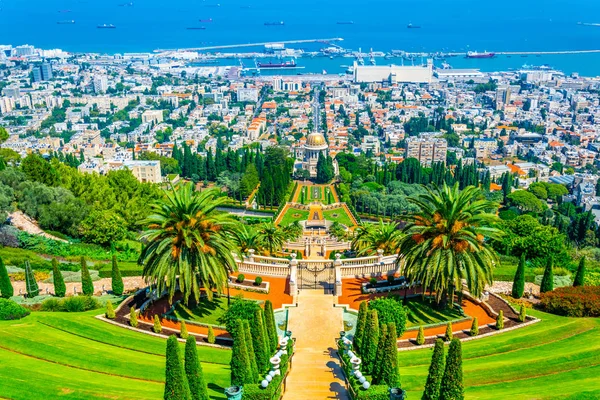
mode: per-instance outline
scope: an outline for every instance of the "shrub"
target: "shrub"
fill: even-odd
[[[13,296],[14,292],[11,281],[6,268],[2,259],[0,257],[0,297],[7,299]]]
[[[406,322],[407,318],[405,309],[399,298],[393,297],[388,298],[378,298],[369,302],[368,307],[372,310],[378,310],[379,325],[393,323],[395,324],[395,330],[398,336],[401,337],[405,330]]]
[[[462,364],[462,351],[460,339],[454,338],[450,344],[444,374],[441,383],[439,400],[455,400],[464,399],[463,375]]]
[[[238,296],[231,304],[223,316],[219,318],[219,323],[225,326],[227,331],[233,335],[236,328],[237,319],[248,320],[254,318],[255,310],[260,307],[257,302],[245,300]]]
[[[376,360],[382,360],[384,356],[384,352],[386,351],[385,346],[388,334],[387,329],[387,325],[382,325],[379,336],[379,341],[376,356]],[[375,362],[373,367],[372,376],[373,382],[377,382],[380,379],[382,371],[381,364],[380,362]]]
[[[62,301],[60,299],[56,298],[48,298],[41,303],[40,307],[40,311],[51,312],[57,312],[62,311],[63,307]]]
[[[69,312],[81,312],[100,308],[100,303],[95,298],[88,296],[72,296],[66,298],[62,300],[62,311]]]
[[[204,380],[202,367],[198,359],[197,348],[195,337],[187,337],[185,349],[185,372],[191,395],[190,400],[209,400],[206,381]]]
[[[375,285],[377,284],[378,280],[374,277],[373,277],[369,279],[369,283],[374,286]]]
[[[123,294],[124,290],[124,286],[122,277],[117,263],[117,259],[116,255],[112,256],[111,280],[111,287],[113,294],[114,294],[119,296]]]
[[[189,387],[185,377],[184,370],[182,366],[178,340],[174,334],[167,339],[166,360],[165,379],[164,400],[187,400],[191,398]]]
[[[132,306],[130,309],[130,320],[129,322],[131,327],[137,328],[138,324],[137,315],[135,307]]]
[[[232,350],[232,354],[230,363],[231,379],[231,385],[242,386],[248,383],[252,383],[252,373],[247,349],[243,324],[241,319],[238,319],[236,325]]]
[[[22,306],[9,299],[0,298],[0,320],[14,320],[23,318],[30,314],[29,310]]]
[[[377,361],[381,363],[378,384],[384,384],[390,387],[395,388],[400,387],[400,378],[398,366],[397,343],[397,337],[398,337],[394,323],[389,323],[387,326],[387,332],[385,344],[385,348],[383,352],[384,355],[382,359]]]
[[[553,266],[553,262],[552,258],[550,258],[546,266],[540,287],[540,292],[543,293],[552,291],[554,287]]]
[[[254,282],[255,286],[260,286],[262,284],[263,280],[263,278],[259,276],[256,277]]]
[[[393,284],[395,281],[395,276],[392,274],[388,275],[387,276],[387,281],[389,285],[393,285]]]
[[[152,329],[154,333],[161,333],[162,331],[162,327],[161,325],[159,316],[155,314],[154,317],[153,325]]]
[[[89,296],[93,295],[94,291],[93,283],[89,272],[85,258],[81,256],[81,268],[82,290],[82,294]]]
[[[213,326],[209,326],[208,329],[208,337],[207,339],[208,343],[213,344],[215,344],[216,340],[213,328],[211,327]]]
[[[264,310],[265,321],[265,326],[268,336],[268,340],[269,354],[273,354],[276,352],[278,344],[278,338],[273,306],[270,300],[266,300]]]
[[[361,368],[364,373],[371,375],[373,371],[373,365],[377,362],[376,358],[379,340],[380,331],[378,314],[377,310],[372,310],[368,312],[363,342],[362,352],[360,354],[362,358],[362,366]]]
[[[105,314],[106,318],[111,319],[115,319],[115,311],[113,307],[112,303],[109,299],[106,304],[106,310]]]
[[[446,328],[445,335],[444,337],[445,341],[450,341],[453,339],[453,335],[452,326],[451,322],[448,322]]]
[[[520,322],[524,322],[526,319],[527,314],[526,313],[526,309],[524,305],[522,304],[521,303],[520,310],[518,319]]]
[[[479,334],[478,319],[477,317],[473,318],[473,319],[469,334],[471,335],[469,336],[476,336]]]
[[[424,329],[422,325],[420,325],[419,328],[418,334],[416,339],[416,343],[419,345],[423,345],[425,342]]]
[[[182,320],[180,323],[180,338],[184,339],[188,339],[189,335],[185,321]]]
[[[444,342],[440,339],[436,339],[435,345],[429,370],[422,399],[423,400],[437,400],[439,397],[441,381],[444,371]]]
[[[239,283],[243,283],[245,279],[245,275],[243,274],[239,274],[236,279],[237,282]]]
[[[268,370],[270,356],[268,343],[268,339],[266,336],[266,331],[264,325],[263,310],[259,306],[255,311],[254,317],[250,321],[254,351],[259,374],[263,373]]]
[[[252,339],[252,335],[250,329],[250,325],[248,320],[243,320],[242,323],[244,338],[246,344],[246,348],[248,355],[249,363],[251,378],[254,383],[258,383],[259,377],[258,368],[256,360],[256,356]]]
[[[496,329],[500,330],[504,328],[504,319],[503,310],[500,310],[496,318],[496,323],[495,325]]]
[[[35,297],[39,295],[39,288],[32,269],[28,260],[25,260],[25,274],[26,288],[27,294],[29,298]]]
[[[525,255],[524,252],[521,256],[515,275],[513,283],[512,292],[512,297],[518,299],[522,297],[524,293],[525,279]]]
[[[580,286],[576,287],[565,287],[559,288],[552,292],[543,293],[541,297],[541,307],[548,312],[559,315],[573,317],[600,317],[600,286]]]
[[[585,277],[585,256],[583,256],[580,261],[578,267],[573,283],[573,286],[582,286],[584,285]]]
[[[357,324],[354,337],[353,342],[354,349],[360,353],[362,345],[362,338],[364,334],[364,329],[366,324],[367,310],[367,303],[368,302],[364,301],[360,303],[358,316],[357,319]]]
[[[58,262],[55,257],[52,260],[53,278],[54,292],[55,296],[63,298],[66,294],[66,287],[63,276],[58,266]]]

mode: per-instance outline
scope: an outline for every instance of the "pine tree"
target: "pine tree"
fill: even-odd
[[[424,329],[422,325],[420,325],[419,328],[418,334],[416,339],[416,343],[419,345],[423,345],[425,342]]]
[[[504,319],[503,310],[500,310],[496,318],[496,325],[495,323],[496,329],[500,330],[504,328]]]
[[[258,369],[256,361],[256,356],[253,345],[252,336],[250,329],[250,325],[248,320],[242,320],[243,327],[244,333],[244,339],[246,343],[246,347],[248,355],[250,366],[250,370],[253,383],[258,383],[259,376]]]
[[[185,321],[182,320],[181,322],[180,329],[180,338],[184,339],[188,339],[190,336],[188,332],[187,327]]]
[[[543,293],[553,291],[554,287],[553,266],[553,261],[551,257],[547,263],[542,279],[540,287],[540,292]]]
[[[362,348],[362,338],[364,334],[364,330],[365,328],[368,309],[367,308],[367,301],[362,301],[359,307],[359,311],[357,319],[357,324],[353,341],[354,349],[361,354]]]
[[[14,292],[12,284],[5,265],[2,259],[0,257],[0,296],[3,298],[9,298],[13,296]]]
[[[379,377],[379,384],[384,384],[391,388],[400,388],[400,376],[398,367],[397,344],[397,333],[395,323],[389,323],[388,325],[383,359],[377,361],[381,363]]]
[[[527,315],[525,306],[522,303],[521,305],[518,319],[520,322],[524,322],[526,319],[526,317]]]
[[[521,256],[514,278],[512,290],[512,298],[518,299],[522,297],[524,293],[525,281],[525,256],[524,252]]]
[[[439,400],[441,382],[444,371],[444,343],[441,339],[437,339],[436,341],[428,374],[423,395],[422,396],[422,400]]]
[[[174,334],[167,339],[166,359],[165,380],[164,400],[190,400],[190,391],[181,361],[180,351],[178,341]]]
[[[266,300],[265,303],[264,313],[265,317],[265,326],[267,331],[269,342],[269,347],[270,351],[269,354],[273,354],[277,351],[278,339],[277,331],[274,314],[273,306],[270,300]]]
[[[153,327],[152,329],[154,333],[161,333],[162,331],[162,327],[161,325],[159,316],[155,314],[154,317]]]
[[[39,288],[37,283],[35,277],[34,273],[30,265],[29,260],[25,260],[25,273],[26,287],[27,295],[30,299],[39,295]]]
[[[52,260],[53,276],[54,292],[55,296],[63,298],[66,294],[66,286],[61,272],[58,267],[58,262],[55,257]]]
[[[138,325],[137,314],[135,307],[132,306],[130,309],[130,325],[135,328],[137,328]]]
[[[214,344],[216,341],[215,335],[212,326],[209,326],[208,329],[208,333],[207,340],[209,344]]]
[[[82,294],[89,296],[93,295],[94,289],[93,284],[87,265],[85,258],[81,257],[81,268],[82,290]]]
[[[362,361],[362,368],[363,372],[370,375],[372,373],[374,364],[377,362],[376,358],[379,339],[380,327],[379,329],[378,313],[376,310],[372,310],[368,313],[364,337],[363,352],[361,353]]]
[[[573,282],[573,286],[575,287],[584,285],[585,275],[585,257],[581,257],[576,274]]]
[[[186,341],[185,352],[185,371],[191,395],[191,400],[209,400],[206,381],[204,380],[202,367],[198,359],[197,347],[195,338],[190,336]]]
[[[264,334],[264,328],[263,311],[260,307],[255,310],[254,318],[250,321],[254,351],[256,357],[256,361],[259,373],[260,374],[264,373],[269,368],[269,355],[267,343],[267,339]]]
[[[460,400],[464,399],[463,375],[462,362],[462,351],[460,339],[454,338],[450,344],[445,369],[440,388],[440,393],[439,400]]]
[[[112,303],[109,299],[106,304],[106,308],[105,317],[109,319],[115,319],[115,311]]]
[[[234,340],[233,342],[232,355],[230,364],[231,376],[231,384],[237,386],[242,386],[246,384],[252,383],[252,375],[250,363],[247,350],[244,330],[242,320],[238,319],[236,323],[235,332],[233,336]]]
[[[452,326],[451,322],[448,322],[447,325],[445,335],[445,339],[446,341],[450,341],[453,339],[453,335]]]
[[[385,349],[385,345],[387,340],[387,324],[383,324],[379,327],[381,328],[379,338],[376,360],[382,360],[384,356]],[[381,367],[381,362],[376,362],[374,365],[372,375],[374,385],[379,382],[381,375],[382,368]]]
[[[113,294],[119,296],[123,294],[124,290],[124,286],[122,277],[117,263],[117,259],[116,255],[112,255],[112,269],[111,273],[112,281],[112,290]]]
[[[478,319],[477,317],[474,317],[472,323],[472,325],[470,331],[470,336],[476,336],[479,334]]]

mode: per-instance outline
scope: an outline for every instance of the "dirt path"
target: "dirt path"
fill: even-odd
[[[58,241],[67,242],[66,240],[57,237],[49,234],[45,232],[38,226],[37,222],[30,218],[21,211],[16,211],[8,215],[8,219],[13,226],[32,235],[37,235],[42,236],[46,238]]]

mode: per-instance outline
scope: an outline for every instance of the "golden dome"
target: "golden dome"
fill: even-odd
[[[308,135],[306,144],[309,146],[321,146],[326,145],[326,141],[322,133],[316,132],[314,132]]]

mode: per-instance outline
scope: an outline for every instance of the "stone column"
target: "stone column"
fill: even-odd
[[[291,259],[289,263],[290,271],[290,279],[289,284],[290,288],[289,288],[291,296],[295,297],[297,293],[297,272],[298,260],[296,259],[297,255],[294,253],[291,254]]]
[[[337,252],[335,256],[336,258],[334,262],[335,274],[335,295],[338,296],[342,295],[342,282],[341,265],[342,267],[341,254]]]
[[[255,250],[253,249],[249,249],[248,252],[248,260],[251,262],[255,261],[254,260],[254,256]]]
[[[381,263],[383,262],[383,251],[382,249],[378,249],[377,251],[378,263],[382,264]]]

